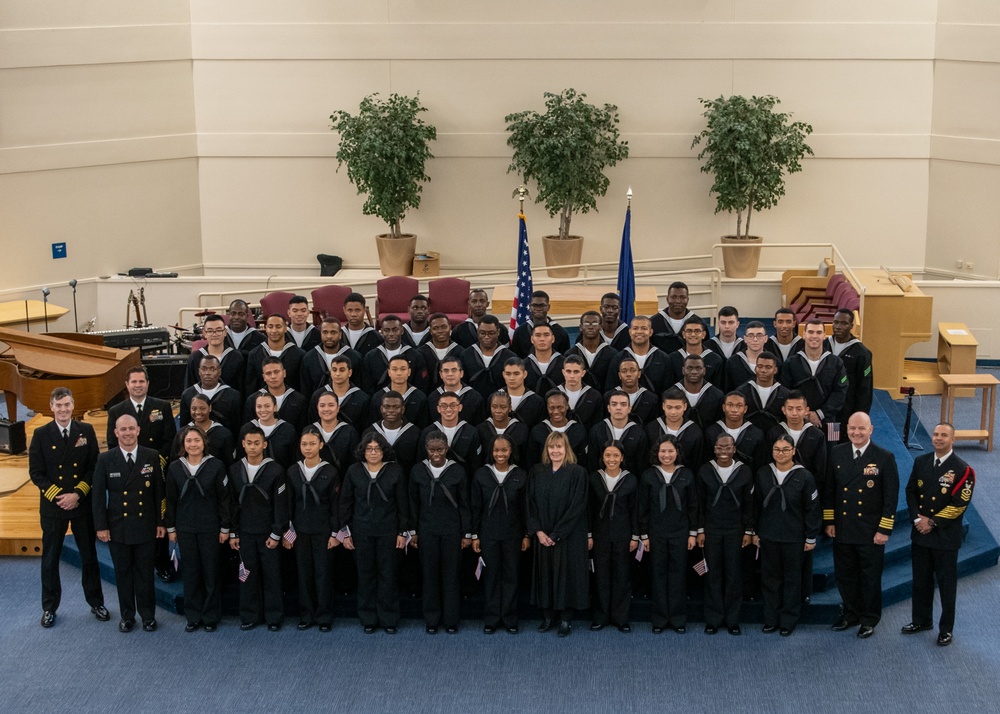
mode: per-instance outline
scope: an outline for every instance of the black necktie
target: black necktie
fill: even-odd
[[[127,465],[130,470],[134,467],[134,461],[133,456],[130,452],[127,455]]]
[[[940,467],[941,464],[941,460],[937,458],[935,458],[934,464],[934,468],[936,469]]]
[[[855,452],[855,461],[860,460],[861,456],[862,455],[860,450],[856,449]]]
[[[136,407],[137,420],[141,420],[143,408],[142,404],[137,404]]]
[[[65,427],[62,431],[62,437],[64,442],[64,446],[69,444],[69,429]]]

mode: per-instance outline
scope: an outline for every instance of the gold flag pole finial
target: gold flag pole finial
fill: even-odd
[[[519,212],[523,215],[523,207],[525,199],[528,197],[528,191],[523,183],[513,192],[512,196],[517,196],[520,204]]]
[[[627,207],[630,208],[633,195],[632,187],[630,186],[629,185],[627,192],[626,197],[627,195]]]

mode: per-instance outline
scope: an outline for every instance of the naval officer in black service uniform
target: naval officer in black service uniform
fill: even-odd
[[[951,645],[955,613],[957,582],[957,556],[964,537],[962,517],[971,500],[976,481],[974,469],[952,452],[956,434],[952,425],[942,422],[935,427],[931,436],[935,454],[926,454],[916,458],[906,489],[906,497],[911,523],[913,588],[912,621],[901,629],[904,634],[913,634],[932,628],[934,584],[936,580],[940,595],[942,613],[939,622],[938,646]]]
[[[55,420],[37,429],[32,438],[29,451],[29,476],[41,492],[40,507],[40,520],[42,531],[42,627],[54,626],[61,597],[61,587],[59,571],[60,557],[67,528],[70,524],[80,554],[84,594],[97,620],[106,621],[111,617],[105,608],[95,544],[95,534],[90,498],[93,474],[98,455],[97,439],[92,425],[72,420],[74,397],[68,388],[58,387],[51,393],[50,404]]]
[[[94,474],[92,503],[98,540],[108,543],[114,565],[121,612],[120,631],[124,633],[133,630],[137,610],[142,619],[142,630],[149,632],[155,631],[154,552],[156,539],[164,537],[165,490],[160,463],[160,456],[155,450],[138,445],[139,428],[134,416],[127,414],[118,417],[115,427],[118,446],[99,456]]]
[[[894,455],[871,441],[872,423],[866,412],[856,412],[848,419],[847,428],[849,443],[837,445],[831,453],[831,473],[827,478],[827,492],[824,498],[824,522],[827,536],[835,539],[833,548],[835,576],[843,603],[842,615],[832,627],[833,631],[843,631],[858,625],[857,637],[864,639],[872,635],[881,618],[882,600],[882,577],[885,547],[893,528],[899,488],[898,473]]]

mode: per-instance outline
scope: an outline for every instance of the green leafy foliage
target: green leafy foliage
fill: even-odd
[[[586,95],[567,88],[560,94],[544,93],[546,110],[543,114],[530,110],[509,114],[504,118],[510,135],[507,142],[514,150],[508,172],[520,172],[526,182],[534,180],[539,185],[535,203],[544,203],[551,217],[560,214],[559,238],[568,238],[573,212],[587,213],[591,209],[597,210],[596,200],[607,193],[609,182],[603,170],[628,157],[628,143],[620,140],[618,108],[608,103],[601,108],[585,102]]]
[[[429,142],[436,139],[436,129],[422,120],[419,115],[426,110],[419,102],[419,97],[408,97],[393,93],[383,102],[376,93],[362,99],[356,117],[341,109],[330,116],[332,124],[331,129],[340,133],[340,144],[336,156],[338,167],[346,163],[348,176],[360,194],[368,194],[362,210],[364,214],[377,216],[388,223],[392,237],[401,237],[400,224],[409,209],[419,207],[423,188],[422,183],[430,180],[425,171],[425,161],[433,157],[428,147]]]
[[[697,158],[704,161],[701,171],[715,176],[711,192],[717,195],[716,213],[722,211],[737,212],[737,237],[749,237],[751,212],[766,210],[776,205],[780,197],[785,194],[784,175],[801,171],[801,160],[805,154],[814,155],[804,139],[812,132],[812,127],[802,122],[789,122],[790,114],[774,111],[780,102],[775,96],[733,96],[711,100],[701,99],[708,126],[693,139],[692,147],[705,143]],[[746,223],[742,225],[745,211]]]

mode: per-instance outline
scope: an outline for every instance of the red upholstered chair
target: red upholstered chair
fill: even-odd
[[[294,293],[283,291],[277,291],[268,294],[261,298],[261,304],[265,321],[268,316],[275,314],[279,314],[287,317],[290,300],[295,297]]]
[[[795,314],[797,324],[809,318],[815,310],[836,305],[836,294],[847,282],[846,277],[841,272],[830,277],[822,294],[811,295],[804,290],[799,297],[799,302],[789,305]]]
[[[377,295],[376,310],[379,323],[386,315],[395,314],[405,321],[408,320],[408,310],[410,298],[419,293],[419,281],[411,277],[405,276],[391,276],[377,281]]]
[[[192,353],[196,352],[208,344],[206,339],[197,339],[192,343],[191,348]]]
[[[316,289],[311,292],[314,319],[317,323],[327,316],[335,317],[343,323],[347,321],[343,309],[344,300],[354,290],[350,287],[335,285],[327,285]]]
[[[468,303],[471,287],[470,282],[463,279],[446,277],[429,281],[429,309],[431,314],[439,312],[445,313],[453,326],[465,321],[468,316]]]

